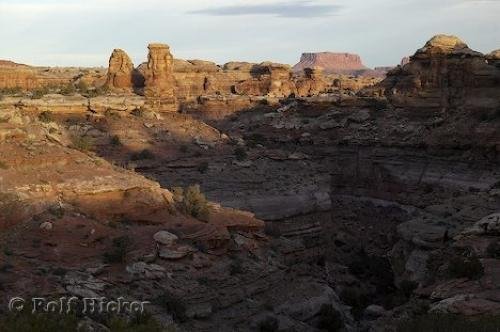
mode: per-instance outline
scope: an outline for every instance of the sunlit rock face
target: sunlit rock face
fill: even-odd
[[[498,82],[500,78],[500,68],[495,65],[495,53],[486,56],[469,48],[465,43],[455,36],[437,35],[431,39],[411,57],[409,63],[388,73],[387,78],[379,85],[389,99],[395,106],[416,109],[438,110],[443,111],[450,109],[458,109],[476,111],[482,111],[493,110],[500,106],[500,100],[498,90]]]
[[[126,52],[120,49],[115,49],[112,54],[109,60],[109,66],[107,75],[106,86],[111,89],[128,90],[132,89],[133,85],[133,75],[134,67],[132,62],[130,58]]]
[[[158,107],[162,110],[174,110],[176,109],[175,105],[176,103],[174,91],[175,83],[173,73],[173,66],[174,60],[170,50],[169,46],[165,44],[153,43],[148,46],[149,51],[147,64],[143,74],[145,82],[144,93],[146,97],[150,99],[150,104],[155,107]]]
[[[313,68],[304,68],[304,76],[296,80],[297,94],[302,97],[308,96],[317,95],[324,92],[328,89],[329,85],[324,76],[321,68],[317,67]]]

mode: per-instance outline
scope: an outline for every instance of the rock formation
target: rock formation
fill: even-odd
[[[145,84],[144,92],[146,97],[151,99],[154,105],[164,109],[175,110],[174,80],[173,71],[173,65],[174,61],[169,46],[165,44],[153,43],[148,46],[149,51],[147,64],[144,72]]]
[[[293,72],[301,72],[306,68],[321,67],[325,73],[332,74],[345,74],[352,75],[361,73],[369,69],[363,65],[360,55],[345,53],[319,52],[321,53],[303,53],[299,62],[293,68]]]
[[[109,60],[109,65],[107,75],[106,86],[111,89],[130,90],[133,86],[133,75],[134,67],[132,62],[130,58],[125,51],[119,49],[115,49],[112,54]]]
[[[472,50],[462,41],[455,36],[437,35],[430,40],[410,58],[410,62],[403,67],[399,67],[390,72],[385,80],[379,84],[385,94],[396,107],[405,107],[410,109],[445,110],[451,108],[465,109],[478,111],[495,109],[500,107],[500,100],[497,85],[500,78],[500,69],[493,64],[496,60],[490,60],[478,52]],[[489,59],[494,59],[494,53]]]
[[[250,70],[252,78],[235,84],[234,89],[236,93],[241,95],[258,96],[281,97],[286,97],[292,94],[296,93],[296,88],[291,78],[292,75],[290,67],[286,65],[268,62],[265,62],[258,65],[253,65]]]
[[[297,95],[302,97],[309,96],[317,95],[324,92],[328,89],[329,85],[326,81],[323,75],[322,69],[318,67],[314,68],[304,68],[304,77],[299,77],[296,81]]]

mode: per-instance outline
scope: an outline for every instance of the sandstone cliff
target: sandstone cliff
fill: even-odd
[[[106,86],[111,89],[127,90],[131,90],[133,87],[133,75],[134,67],[132,62],[130,58],[126,52],[120,49],[115,49],[112,54],[109,60],[109,65],[107,75]]]
[[[444,111],[450,109],[468,110],[478,112],[498,109],[500,102],[498,87],[498,83],[500,79],[500,69],[494,65],[495,60],[490,60],[481,53],[471,50],[463,41],[453,36],[438,35],[429,40],[424,47],[418,50],[410,59],[409,63],[390,72],[385,80],[381,82],[378,86],[392,103],[397,107],[426,110],[435,109]]]

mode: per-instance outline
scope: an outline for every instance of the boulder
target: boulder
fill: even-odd
[[[483,218],[476,223],[472,226],[464,230],[462,234],[467,235],[500,235],[500,211],[499,213],[495,213],[487,216]]]
[[[155,241],[161,244],[168,246],[173,246],[179,238],[176,235],[171,233],[167,231],[160,231],[156,233],[155,233],[153,237]]]

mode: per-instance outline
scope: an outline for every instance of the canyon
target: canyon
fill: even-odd
[[[498,50],[485,55],[471,49],[456,36],[437,35],[384,77],[330,71],[327,64],[343,57],[337,69],[370,72],[356,56],[319,56],[305,54],[297,67],[274,63],[231,62],[221,65],[206,61],[176,59],[167,44],[149,44],[147,61],[135,67],[125,50],[113,50],[107,68],[41,68],[0,61],[0,295],[0,316],[8,316],[6,301],[12,297],[61,296],[126,298],[147,301],[149,331],[424,331],[429,324],[452,318],[452,324],[480,324],[486,331],[500,313],[500,58]],[[79,331],[115,331],[106,315],[79,315],[74,322]]]

